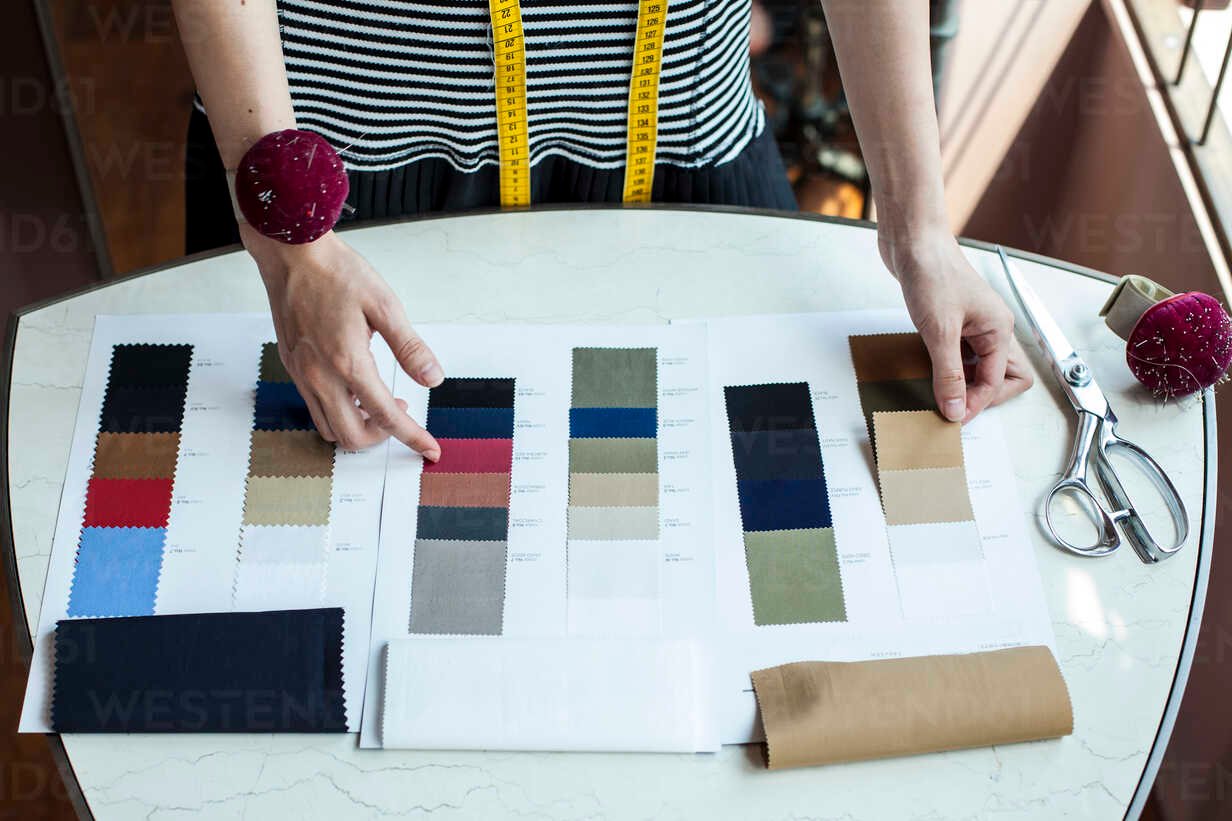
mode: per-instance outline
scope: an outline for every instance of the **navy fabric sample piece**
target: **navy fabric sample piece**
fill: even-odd
[[[498,438],[507,439],[513,437],[514,415],[512,407],[429,407],[426,420],[426,428],[433,436],[447,438]]]
[[[315,430],[307,405],[293,383],[258,381],[257,387],[254,417],[254,428],[258,430]]]
[[[446,378],[441,384],[431,389],[429,395],[429,408],[445,407],[454,408],[512,408],[514,404],[514,378]]]
[[[822,465],[817,432],[813,429],[798,430],[734,431],[730,433],[737,478],[741,480],[799,479],[823,478]]]
[[[114,433],[162,433],[177,432],[181,429],[186,395],[186,385],[166,387],[121,387],[113,384],[108,386],[100,418],[100,431]]]
[[[508,510],[503,508],[426,506],[419,506],[416,538],[428,540],[458,540],[503,541],[507,538],[508,526]]]
[[[326,609],[152,616],[58,621],[55,633],[55,684],[52,697],[51,724],[56,732],[346,732],[342,671],[343,609]]]
[[[116,345],[113,350],[108,381],[108,385],[124,387],[163,387],[187,384],[192,352],[192,345]]]
[[[738,490],[743,531],[769,531],[832,527],[832,522],[824,479],[798,480],[738,481]]]
[[[657,436],[657,408],[634,408],[596,407],[594,408],[570,408],[570,438],[653,438]]]
[[[725,399],[730,431],[796,430],[816,427],[807,383],[791,383],[725,387]]]

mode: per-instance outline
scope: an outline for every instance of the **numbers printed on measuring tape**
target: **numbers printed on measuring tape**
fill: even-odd
[[[531,201],[530,187],[529,150],[524,34],[519,0],[489,0],[497,84],[496,98],[500,170],[500,194],[502,207],[529,206]],[[624,202],[649,202],[653,191],[654,156],[657,145],[658,88],[663,46],[664,19],[667,3],[662,0],[641,0],[639,4],[627,120],[626,166],[623,193]]]

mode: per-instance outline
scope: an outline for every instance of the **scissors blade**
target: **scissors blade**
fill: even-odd
[[[1039,296],[1016,268],[1011,267],[1003,248],[998,245],[997,250],[1011,289],[1018,300],[1040,346],[1051,362],[1053,369],[1075,410],[1088,412],[1102,418],[1110,413],[1108,402],[1085,363],[1050,314]]]

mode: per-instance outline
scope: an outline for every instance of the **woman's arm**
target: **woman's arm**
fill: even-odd
[[[368,344],[373,331],[382,335],[408,374],[425,386],[438,385],[444,375],[429,347],[415,334],[398,300],[374,269],[332,231],[310,244],[288,245],[266,238],[241,221],[241,239],[258,266],[268,294],[282,358],[304,398],[321,435],[347,449],[365,448],[391,435],[431,459],[439,458],[439,444],[406,413],[406,403],[395,399],[380,378]],[[269,132],[296,127],[281,49],[275,0],[247,0],[240,2],[213,0],[172,0],[183,44],[225,167],[235,169],[249,146]]]
[[[924,0],[822,0],[853,118],[870,176],[877,211],[879,247],[885,264],[900,281],[911,316],[928,347],[933,362],[935,395],[942,412],[952,420],[969,419],[988,406],[1025,391],[1033,381],[1013,332],[1013,315],[1005,304],[967,262],[948,227],[945,210],[938,123],[933,93],[929,44],[929,3]],[[980,358],[969,386],[963,371],[962,341]]]

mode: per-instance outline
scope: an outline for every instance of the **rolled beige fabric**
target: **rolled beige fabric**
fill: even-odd
[[[1059,737],[1073,732],[1072,708],[1065,682],[1049,648],[1040,645],[979,653],[852,662],[798,662],[753,672],[752,679],[766,735],[768,768],[777,769],[905,755]]]

